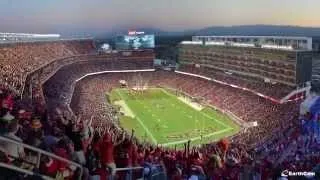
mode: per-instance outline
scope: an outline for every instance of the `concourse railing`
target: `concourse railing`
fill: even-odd
[[[69,164],[70,167],[74,168],[74,170],[75,172],[78,167],[79,169],[79,173],[77,179],[80,180],[81,180],[83,173],[83,169],[82,165],[79,164],[64,158],[60,157],[56,155],[32,146],[13,140],[3,136],[0,136],[0,143],[11,143],[29,150],[37,153],[37,161],[34,165],[36,170],[40,168],[40,162],[41,156],[47,156],[53,159]],[[1,163],[0,165],[1,167],[11,169],[11,170],[26,174],[31,175],[33,175],[31,171],[25,170],[20,167],[14,166],[13,164],[9,164]],[[45,175],[39,175],[46,177]],[[3,153],[7,153],[9,152],[5,152]],[[47,177],[47,178],[51,179],[48,177]]]

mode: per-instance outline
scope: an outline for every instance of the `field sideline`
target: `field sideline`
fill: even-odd
[[[114,89],[108,96],[109,100],[114,104],[120,107],[122,114],[120,118],[120,124],[129,132],[134,129],[138,138],[143,141],[148,141],[163,146],[168,146],[170,147],[183,144],[189,140],[191,140],[194,145],[211,142],[227,136],[231,136],[239,131],[240,127],[231,120],[228,116],[208,107],[195,107],[195,103],[188,103],[172,93],[161,88],[152,88],[139,93],[134,93],[127,89]]]

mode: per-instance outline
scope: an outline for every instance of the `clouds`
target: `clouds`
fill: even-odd
[[[160,28],[166,30],[178,30],[198,28],[216,25],[262,24],[280,24],[312,26],[320,26],[320,12],[315,8],[320,7],[320,0],[314,0],[252,0],[169,0],[86,0],[47,0],[43,1],[35,0],[29,0],[25,1],[17,0],[0,0],[0,18],[1,22],[0,31],[4,31],[17,32],[17,31],[32,32],[62,31],[72,29],[82,31],[86,29],[93,31],[107,31],[113,28],[121,26],[136,26],[138,27],[147,26]]]

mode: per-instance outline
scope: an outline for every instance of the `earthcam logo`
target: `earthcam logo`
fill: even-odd
[[[287,170],[283,170],[285,171],[282,171],[281,175],[282,177],[295,176],[308,176],[310,177],[315,176],[315,172],[305,172],[307,171],[299,172],[294,172]]]

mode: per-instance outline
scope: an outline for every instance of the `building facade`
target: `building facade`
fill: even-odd
[[[186,41],[181,43],[179,47],[179,62],[182,64],[196,64],[201,67],[211,68],[213,70],[228,72],[237,75],[245,76],[266,82],[279,83],[294,87],[299,86],[304,86],[305,83],[311,81],[312,73],[312,38],[300,37],[268,37],[264,36],[260,37],[256,36],[195,36],[192,41]]]

